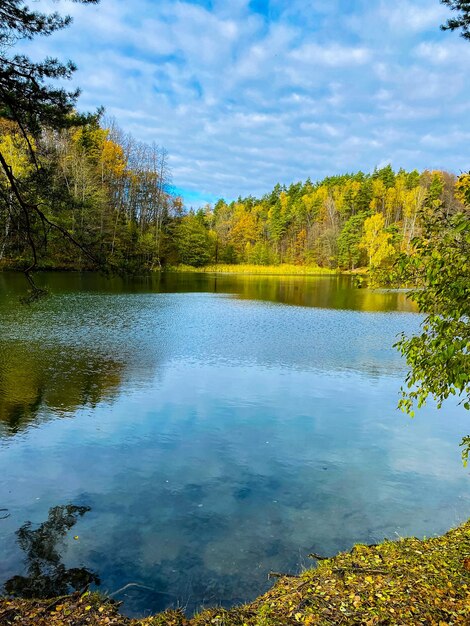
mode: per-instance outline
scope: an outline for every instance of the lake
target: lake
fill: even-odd
[[[40,569],[43,584],[56,585],[61,577],[93,572],[101,581],[101,588],[123,601],[125,614],[142,616],[170,607],[182,607],[189,613],[209,604],[228,606],[252,599],[269,587],[268,572],[295,572],[314,563],[306,556],[312,551],[328,556],[360,542],[375,543],[385,538],[439,534],[470,517],[469,470],[462,466],[458,443],[470,430],[468,413],[454,403],[440,411],[428,406],[412,420],[395,409],[406,367],[392,345],[400,332],[416,333],[421,319],[403,293],[356,289],[348,276],[276,277],[193,274],[168,274],[125,280],[88,274],[60,273],[39,275],[38,282],[49,287],[50,297],[28,308],[18,303],[27,286],[22,275],[0,273],[0,510],[0,584],[29,586]]]

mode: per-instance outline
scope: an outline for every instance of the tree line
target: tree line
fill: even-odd
[[[58,129],[44,129],[38,138],[24,136],[15,121],[0,120],[0,152],[5,155],[18,186],[40,199],[48,220],[60,226],[54,230],[38,218],[32,226],[40,267],[91,269],[99,261],[108,266],[135,271],[160,268],[170,265],[184,264],[198,267],[213,263],[269,265],[286,263],[349,270],[366,267],[375,272],[392,266],[400,253],[413,254],[413,240],[422,232],[424,217],[443,207],[448,215],[461,212],[469,184],[469,175],[460,177],[441,171],[394,171],[390,165],[376,170],[371,174],[358,173],[329,177],[315,183],[310,180],[285,186],[277,185],[260,199],[250,196],[229,203],[222,199],[201,209],[185,211],[181,198],[172,196],[167,152],[157,145],[142,143],[120,130],[113,120],[102,121],[97,117],[85,124]],[[16,220],[7,203],[0,200],[0,263],[6,266],[25,267],[31,262],[31,247],[20,220]],[[40,179],[30,156],[30,146],[41,163]],[[64,238],[61,228],[71,235]]]
[[[310,180],[285,186],[276,185],[272,191],[259,199],[251,196],[228,203],[223,200],[180,218],[179,223],[175,230],[178,258],[183,263],[196,266],[214,262],[266,265],[285,263],[316,266],[345,270],[367,267],[374,272],[392,265],[401,253],[413,254],[413,240],[422,232],[424,217],[444,206],[448,215],[462,211],[465,191],[468,185],[468,176],[459,177],[443,171],[395,171],[389,165],[368,174],[362,172],[330,177],[315,183]]]

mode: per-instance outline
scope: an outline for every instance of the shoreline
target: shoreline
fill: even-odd
[[[278,579],[272,589],[250,603],[229,609],[214,608],[205,610],[191,617],[186,617],[182,611],[169,610],[151,617],[136,619],[127,618],[119,613],[118,604],[98,593],[73,594],[56,599],[32,600],[0,598],[0,625],[7,626],[18,624],[25,626],[79,626],[86,624],[102,626],[320,626],[332,624],[372,626],[426,624],[439,626],[466,625],[470,624],[470,520],[441,536],[422,540],[411,538],[383,542],[373,546],[355,545],[351,551],[326,559],[310,555],[319,562],[317,568],[307,570],[296,576],[272,573],[271,577]]]
[[[163,270],[167,272],[182,273],[202,273],[223,274],[244,275],[267,276],[338,276],[346,273],[337,269],[333,269],[304,265],[306,266],[288,264],[272,265],[232,264],[211,264],[201,267],[196,267],[184,265],[169,266]]]
[[[144,268],[138,272],[121,272],[130,277],[135,276],[170,273],[193,273],[246,275],[265,276],[339,276],[343,275],[360,276],[367,276],[367,269],[361,268],[354,270],[347,270],[333,269],[307,265],[303,266],[290,264],[270,265],[228,264],[211,264],[204,266],[197,267],[187,265],[165,266],[153,269]],[[43,273],[47,272],[56,273],[61,272],[74,273],[99,273],[103,271],[96,268],[79,268],[67,266],[38,266],[33,273]],[[25,267],[5,264],[0,266],[0,273],[7,273],[12,272],[23,273]],[[119,271],[113,273],[119,275]]]

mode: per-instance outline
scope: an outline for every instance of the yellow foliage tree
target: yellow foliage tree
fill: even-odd
[[[419,230],[419,215],[425,204],[427,197],[427,192],[425,188],[421,186],[417,186],[404,192],[402,223],[401,227],[402,237],[401,250],[409,255],[412,250],[412,241]]]
[[[384,183],[381,179],[376,179],[372,181],[372,191],[373,197],[371,201],[370,208],[375,211],[380,211],[384,213],[387,194],[387,189]]]
[[[456,196],[462,203],[466,205],[470,205],[470,172],[461,175],[457,180],[455,186],[456,192]]]
[[[18,133],[0,135],[0,152],[4,155],[12,169],[12,172],[15,177],[19,179],[27,175],[31,172],[33,166],[31,162],[28,144],[24,137]],[[30,143],[32,144],[34,150],[34,140],[29,138]]]
[[[244,204],[237,204],[235,212],[235,217],[230,238],[230,242],[237,251],[239,255],[245,255],[251,248],[247,248],[247,244],[253,245],[259,239],[261,232],[260,224],[258,223],[254,214],[246,210]]]
[[[123,148],[110,139],[105,139],[102,145],[102,149],[100,157],[100,164],[104,172],[112,175],[115,177],[119,177],[124,174],[126,167],[126,161]]]
[[[369,266],[373,269],[383,266],[385,262],[392,259],[395,253],[395,249],[391,242],[391,235],[385,231],[384,226],[385,224],[383,215],[378,212],[365,220],[364,225],[364,233],[359,247],[367,251],[369,262]]]

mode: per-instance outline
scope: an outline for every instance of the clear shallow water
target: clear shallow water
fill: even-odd
[[[41,278],[51,288],[52,297],[30,308],[20,306],[17,298],[25,289],[22,276],[0,274],[0,507],[10,516],[0,521],[0,583],[26,572],[32,543],[24,540],[21,548],[15,531],[29,520],[35,529],[48,518],[50,507],[70,504],[89,507],[63,535],[54,527],[55,551],[66,568],[84,567],[100,575],[102,589],[113,592],[130,583],[140,584],[117,594],[128,614],[143,615],[171,606],[184,606],[190,612],[209,604],[229,605],[254,598],[268,587],[268,571],[295,571],[312,564],[305,556],[312,551],[330,555],[357,542],[376,542],[385,537],[438,534],[470,516],[469,472],[461,466],[458,443],[469,429],[465,410],[453,405],[440,412],[428,408],[411,421],[395,409],[405,370],[392,346],[398,332],[416,332],[420,320],[402,294],[352,289],[348,278],[217,277],[202,275],[156,277],[123,282],[90,275],[52,274]]]

